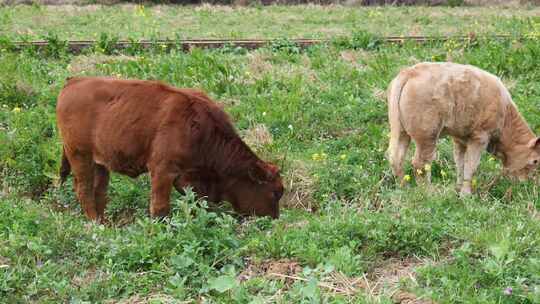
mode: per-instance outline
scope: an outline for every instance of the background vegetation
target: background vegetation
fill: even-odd
[[[51,33],[63,40],[80,40],[99,39],[104,32],[108,37],[117,39],[188,38],[326,38],[340,36],[350,36],[352,32],[363,31],[378,35],[392,36],[409,35],[466,35],[472,32],[479,34],[518,34],[531,29],[538,20],[540,12],[539,7],[467,7],[456,9],[448,7],[368,7],[353,8],[342,6],[291,6],[245,7],[234,8],[229,6],[143,6],[139,5],[95,6],[67,6],[17,6],[0,8],[0,35],[19,40],[37,40],[47,38]]]
[[[484,156],[475,184],[476,196],[461,201],[453,190],[455,174],[449,140],[441,141],[437,162],[432,167],[434,183],[431,187],[396,187],[384,156],[388,140],[385,88],[400,68],[422,61],[453,61],[473,64],[501,76],[532,129],[540,134],[540,60],[540,21],[526,10],[516,12],[503,9],[449,9],[373,8],[346,13],[341,7],[273,7],[267,11],[254,8],[225,11],[222,7],[174,8],[157,18],[157,8],[136,7],[100,8],[59,13],[52,7],[0,7],[0,181],[0,302],[143,303],[177,302],[234,303],[386,303],[410,301],[448,303],[540,303],[540,200],[535,182],[512,184],[504,178],[496,180],[500,170],[499,162]],[[239,219],[225,206],[214,212],[198,206],[192,193],[182,197],[174,193],[172,214],[165,223],[148,219],[148,178],[131,179],[113,174],[108,211],[112,226],[95,225],[85,220],[68,182],[64,188],[56,185],[61,146],[55,125],[54,107],[65,78],[72,75],[111,75],[121,78],[158,79],[180,87],[200,87],[226,106],[244,139],[264,158],[281,163],[288,187],[281,219]],[[286,39],[277,39],[268,47],[251,52],[231,47],[211,51],[167,52],[159,45],[148,51],[130,49],[120,55],[109,48],[114,29],[120,37],[152,38],[146,28],[162,28],[154,34],[160,34],[181,15],[193,17],[182,26],[179,35],[227,36],[230,31],[239,31],[238,36],[251,36],[241,28],[261,29],[262,18],[251,16],[253,12],[292,25],[274,33],[260,30],[256,36],[304,36],[310,28],[302,22],[331,20],[329,28],[337,28],[344,37],[302,50]],[[413,21],[423,33],[446,33],[451,23],[439,15],[456,16],[454,28],[522,35],[527,39],[515,39],[395,45],[380,44],[376,34],[407,34]],[[95,38],[100,41],[94,48],[76,57],[65,52],[65,38]],[[51,45],[41,53],[31,48],[14,53],[11,42],[22,37],[45,37]],[[354,24],[369,24],[369,32]],[[214,28],[214,18],[219,18],[222,25]],[[154,17],[133,17],[143,13]]]

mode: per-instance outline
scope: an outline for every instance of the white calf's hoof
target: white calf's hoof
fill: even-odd
[[[460,192],[460,197],[466,197],[471,195],[472,193],[472,192],[470,188],[462,188]]]

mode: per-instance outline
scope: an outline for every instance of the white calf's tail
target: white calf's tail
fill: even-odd
[[[408,80],[408,74],[403,72],[398,74],[392,81],[389,87],[388,97],[387,100],[388,100],[389,120],[391,128],[399,126],[402,127],[400,115],[400,107],[399,105],[403,89],[406,84]]]
[[[403,159],[410,141],[410,137],[406,134],[402,124],[401,112],[400,107],[400,102],[403,89],[409,78],[408,72],[400,72],[392,81],[389,87],[387,101],[388,99],[388,114],[390,129],[390,140],[387,152],[387,157],[392,167],[394,174],[400,177],[403,175],[402,169]]]

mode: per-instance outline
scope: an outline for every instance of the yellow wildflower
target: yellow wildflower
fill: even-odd
[[[21,112],[21,108],[19,107],[14,107],[12,111],[12,112],[17,113]]]
[[[409,182],[411,180],[411,176],[407,174],[407,175],[404,176],[403,179],[405,182]]]
[[[422,175],[423,174],[423,170],[421,169],[417,169],[416,171],[417,175]]]
[[[345,154],[341,154],[340,157],[341,160],[345,160],[347,157],[347,155]]]

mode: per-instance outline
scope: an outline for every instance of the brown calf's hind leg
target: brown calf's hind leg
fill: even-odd
[[[170,211],[170,196],[172,189],[175,176],[166,171],[156,170],[152,170],[151,173],[151,182],[152,190],[150,206],[150,213],[152,217],[163,217],[168,215]]]
[[[472,178],[480,162],[481,154],[486,147],[488,143],[488,136],[482,134],[482,136],[472,139],[467,142],[467,146],[464,159],[463,184],[460,193],[462,196],[466,195],[470,195],[472,192],[471,186]]]
[[[106,206],[108,202],[107,194],[107,190],[109,182],[109,171],[105,167],[100,165],[96,165],[95,169],[94,184],[94,188],[96,207],[97,214],[99,218],[102,223],[106,223],[106,221],[104,213]]]
[[[76,184],[75,187],[79,201],[85,214],[89,219],[94,220],[98,218],[95,201],[94,182],[94,170],[95,170],[93,161],[90,158],[79,157],[70,159],[70,162],[75,179],[74,180]]]
[[[415,172],[417,183],[422,184],[429,184],[431,181],[431,163],[435,158],[436,138],[430,139],[415,140],[416,145],[415,154],[412,162]]]

